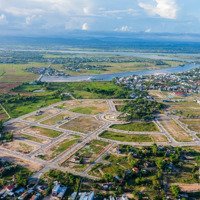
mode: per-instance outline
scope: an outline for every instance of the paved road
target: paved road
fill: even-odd
[[[95,116],[97,120],[102,121],[103,125],[96,130],[87,134],[84,133],[67,130],[60,128],[61,125],[78,117],[84,114],[73,113],[73,117],[68,120],[63,120],[61,124],[51,125],[42,124],[41,122],[56,116],[66,111],[71,112],[66,109],[62,110],[57,108],[57,113],[53,114],[55,115],[48,116],[38,121],[32,122],[24,119],[36,114],[38,112],[33,112],[23,116],[16,119],[12,119],[5,123],[6,126],[15,122],[25,123],[27,125],[25,127],[17,131],[30,135],[46,140],[46,143],[41,144],[37,143],[38,147],[38,149],[34,151],[27,155],[14,151],[4,148],[0,146],[0,151],[9,155],[44,166],[40,171],[33,175],[33,177],[39,177],[50,169],[58,169],[79,175],[84,177],[96,179],[88,174],[95,163],[102,162],[102,157],[114,146],[112,145],[123,144],[137,146],[151,146],[154,142],[145,142],[141,143],[135,142],[122,142],[109,139],[105,139],[100,137],[99,135],[106,130],[110,130],[113,131],[113,129],[109,128],[112,124],[116,124],[116,122],[114,121],[105,120],[104,115],[106,114],[100,114]],[[93,164],[89,165],[84,171],[79,173],[69,168],[60,166],[62,163],[67,160],[88,143],[95,139],[96,139],[110,143],[110,144],[104,151],[100,153],[96,159]],[[49,161],[45,161],[38,158],[37,157],[38,154],[47,150],[70,136],[71,135],[77,135],[81,138],[79,143],[75,144],[55,158]],[[158,119],[154,120],[161,132],[135,132],[123,131],[114,129],[115,132],[120,132],[126,134],[162,134],[166,136],[169,142],[157,142],[158,145],[186,146],[200,146],[200,141],[195,134],[197,133],[189,132],[195,140],[191,142],[178,142],[167,132]],[[27,131],[30,126],[36,126],[61,132],[61,135],[56,138],[49,138],[49,137],[33,133]],[[107,113],[114,114],[118,114],[118,113],[113,102],[115,100],[107,100],[110,109]],[[47,111],[66,102],[60,102],[39,110]],[[183,128],[183,125],[177,121],[179,125]],[[35,145],[36,143],[30,141],[29,143]],[[83,115],[86,116],[92,116],[90,115]],[[183,130],[186,130],[185,126]]]

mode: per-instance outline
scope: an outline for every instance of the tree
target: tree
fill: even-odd
[[[180,188],[176,185],[172,185],[170,188],[170,190],[173,196],[176,198],[178,197],[180,192]]]

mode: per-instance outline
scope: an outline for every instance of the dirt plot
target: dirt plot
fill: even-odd
[[[63,120],[67,120],[74,116],[72,113],[67,112],[63,112],[63,113],[56,115],[56,116],[41,122],[42,124],[51,125],[55,125],[63,122]]]
[[[69,123],[66,123],[59,127],[67,130],[69,130],[85,133],[91,132],[97,130],[101,126],[103,125],[102,122],[99,121],[93,117],[84,116],[80,116],[82,117],[79,117],[73,120],[68,122]]]
[[[200,119],[181,119],[180,121],[187,125],[190,130],[200,133]]]
[[[196,192],[200,191],[200,184],[196,183],[197,184],[188,184],[178,183],[177,185],[180,187],[181,191],[186,192]]]
[[[1,152],[0,157],[2,159],[6,161],[7,161],[18,164],[18,165],[28,168],[30,171],[35,172],[39,171],[42,167],[42,166],[33,162],[24,160],[22,159],[20,159],[12,155],[11,155],[4,153]]]
[[[38,157],[44,160],[50,160],[56,157],[60,154],[62,153],[78,142],[78,141],[80,137],[76,136],[69,136],[68,138],[61,141],[57,143],[49,148],[44,150],[43,154],[40,154]]]
[[[3,120],[7,120],[8,118],[8,116],[2,108],[0,105],[0,121]]]
[[[109,109],[109,107],[106,101],[104,100],[71,100],[57,107],[67,109],[69,109],[74,112],[85,114],[96,114],[108,111]]]
[[[19,129],[22,129],[27,126],[25,123],[19,122],[16,122],[12,123],[6,126],[6,131],[15,131]]]
[[[32,145],[31,143],[31,145],[23,141],[18,140],[14,140],[14,141],[2,144],[2,147],[6,148],[10,150],[15,151],[26,154],[28,154],[34,150],[38,149],[37,148],[37,146],[36,145]]]
[[[77,152],[69,159],[65,161],[60,166],[67,167],[77,170],[75,171],[82,171],[87,167],[93,162],[94,162],[97,157],[104,151],[109,144],[109,143],[97,140],[94,140],[92,141],[84,146],[84,147]]]
[[[192,137],[188,135],[188,133],[182,128],[173,120],[166,117],[163,117],[160,122],[161,122],[161,123],[166,130],[173,138],[179,142],[187,142],[192,141]]]
[[[37,113],[23,119],[25,120],[33,122],[37,121],[49,116],[49,117],[58,113],[60,111],[57,109],[51,109],[47,110],[43,112],[41,110],[41,113]]]
[[[9,94],[12,94],[12,90],[11,92],[10,90],[16,87],[22,83],[1,83],[0,86],[0,94],[7,94],[9,91]]]

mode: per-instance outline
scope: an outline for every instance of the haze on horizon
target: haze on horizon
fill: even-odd
[[[174,33],[200,33],[200,0],[117,0],[113,1],[97,0],[16,0],[0,0],[0,34],[3,35],[54,35],[62,35],[70,31],[74,31],[79,30],[91,32],[105,31],[112,32],[135,32]]]

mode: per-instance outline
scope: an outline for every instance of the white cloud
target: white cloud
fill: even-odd
[[[131,32],[132,31],[132,27],[130,27],[126,25],[119,28],[116,28],[115,31],[120,32]]]
[[[177,15],[178,8],[177,7],[176,0],[154,0],[156,4],[157,5],[152,5],[154,4],[140,2],[139,5],[142,8],[148,12],[153,15],[158,15],[163,18],[172,19],[176,19]]]
[[[2,24],[6,23],[7,19],[6,21],[6,16],[3,14],[1,14],[0,17],[0,24]]]
[[[88,23],[84,23],[82,26],[82,30],[86,31],[89,30],[89,27]]]

